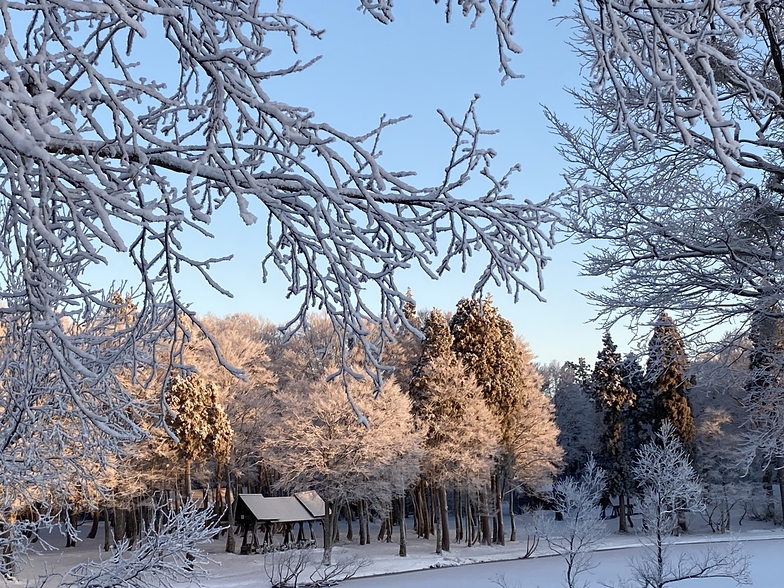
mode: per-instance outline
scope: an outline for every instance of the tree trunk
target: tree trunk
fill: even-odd
[[[130,510],[128,510],[126,528],[126,534],[130,545],[133,546],[135,542],[138,530],[138,525],[136,515],[136,510],[134,505],[132,501]]]
[[[627,533],[627,528],[625,512],[626,511],[625,496],[624,492],[619,492],[619,532],[623,533]]]
[[[782,513],[782,517],[781,522],[784,527],[784,458],[778,456],[777,461],[777,474],[780,496],[780,500],[782,507],[781,511]]]
[[[125,535],[126,528],[125,523],[125,511],[120,508],[114,508],[114,521],[115,541],[120,542],[124,539]]]
[[[425,490],[424,483],[420,482],[417,486],[417,491],[420,515],[418,522],[418,536],[424,538],[425,540],[429,540],[431,527],[430,524],[430,515],[428,507],[427,494]]]
[[[336,529],[340,505],[336,505],[334,501],[325,501],[325,515],[323,519],[324,541],[324,546],[322,564],[330,567],[332,550],[334,544],[333,539],[335,535],[335,527]]]
[[[762,483],[766,498],[766,510],[765,517],[767,520],[771,520],[776,524],[775,504],[773,495],[772,480],[772,472],[773,466],[771,465],[763,471]]]
[[[226,482],[225,499],[227,507],[228,527],[226,546],[226,552],[231,553],[235,553],[236,549],[236,539],[234,534],[235,516],[235,506],[231,488],[231,477],[229,469],[226,467]]]
[[[509,504],[510,530],[510,542],[516,541],[516,528],[514,504],[514,500],[515,492],[513,488],[509,494]]]
[[[450,541],[448,521],[448,507],[446,490],[444,486],[440,486],[438,490],[440,512],[440,516],[442,523],[442,535],[441,540],[443,551],[450,551]]]
[[[368,530],[365,524],[365,518],[366,514],[364,508],[364,501],[360,500],[358,504],[358,521],[360,537],[359,544],[361,545],[365,545],[369,542],[366,531]]]
[[[364,500],[361,501],[363,510],[365,530],[365,535],[367,544],[371,543],[370,542],[369,524],[370,520],[370,515],[369,511],[368,502]]]
[[[505,545],[505,534],[503,518],[503,497],[505,482],[504,478],[500,474],[496,477],[495,500],[495,506],[497,522],[497,536],[496,540],[501,546]]]
[[[438,506],[434,504],[433,512],[434,514],[435,538],[436,548],[436,554],[442,554],[442,539],[441,510]],[[440,496],[437,492],[437,497],[435,498],[440,498]]]
[[[90,539],[94,539],[97,535],[99,525],[100,517],[100,510],[96,509],[92,511],[92,521],[91,528],[87,536]]]
[[[347,527],[346,538],[347,541],[353,541],[354,534],[353,531],[353,520],[350,502],[346,501],[344,510],[347,523]]]
[[[462,495],[458,490],[453,491],[454,505],[455,533],[455,542],[460,543],[463,539],[463,529],[462,506]]]
[[[474,509],[472,505],[472,501],[470,495],[466,494],[466,517],[468,530],[467,537],[467,546],[469,547],[473,545],[475,541],[475,532]]]
[[[407,557],[406,527],[405,518],[405,494],[398,499],[399,504],[397,509],[395,509],[397,517],[397,521],[399,529],[399,557]]]
[[[109,551],[113,547],[111,522],[110,520],[108,508],[104,507],[103,511],[104,529],[104,551]]]
[[[186,460],[185,463],[184,493],[184,499],[187,503],[191,500],[192,494],[191,471],[192,464],[191,460]]]

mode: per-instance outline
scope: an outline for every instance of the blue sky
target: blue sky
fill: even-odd
[[[525,51],[514,59],[513,66],[526,77],[501,86],[492,16],[486,14],[472,30],[471,20],[455,14],[450,25],[444,22],[444,6],[426,2],[405,2],[395,6],[395,23],[385,26],[356,10],[354,1],[289,0],[283,7],[326,32],[322,41],[301,39],[301,56],[304,60],[319,54],[324,57],[308,71],[270,83],[266,89],[272,98],[312,109],[318,119],[351,133],[361,134],[373,128],[381,115],[414,117],[385,133],[382,162],[389,168],[418,171],[418,185],[438,183],[448,154],[450,136],[436,111],[439,107],[455,117],[463,114],[474,94],[481,94],[478,109],[481,126],[501,130],[488,142],[497,150],[497,173],[519,162],[523,170],[514,177],[510,191],[516,198],[538,200],[564,187],[561,161],[555,150],[556,139],[547,127],[541,104],[576,122],[580,117],[563,88],[582,85],[578,60],[567,45],[571,24],[554,21],[572,9],[565,3],[553,5],[545,0],[524,3],[516,18],[516,39]],[[491,291],[497,305],[542,361],[587,359],[592,362],[601,344],[601,334],[589,320],[595,314],[575,290],[595,289],[600,285],[578,275],[579,249],[567,243],[552,250],[552,261],[545,270],[545,304],[524,293],[517,305],[504,291]],[[199,313],[251,312],[280,323],[292,317],[300,302],[282,300],[285,285],[274,271],[268,284],[262,284],[260,262],[265,254],[263,225],[244,229],[233,206],[216,214],[211,227],[215,240],[188,240],[191,257],[234,255],[233,261],[215,266],[211,274],[235,296],[229,300],[193,276],[183,275],[179,283],[185,297]],[[453,309],[460,298],[470,294],[475,273],[462,274],[456,271],[435,283],[414,272],[398,282],[411,287],[420,308]],[[621,329],[614,337],[623,349],[629,338]],[[282,66],[289,61],[290,53],[283,52]]]

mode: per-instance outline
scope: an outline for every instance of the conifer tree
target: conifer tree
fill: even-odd
[[[220,463],[227,463],[231,452],[233,431],[222,407],[218,402],[216,389],[211,383],[207,383],[197,374],[191,374],[186,377],[174,375],[169,379],[166,390],[166,400],[174,416],[168,416],[167,424],[178,440],[175,446],[176,451],[184,462],[185,470],[184,490],[188,499],[191,494],[191,467],[194,461],[199,461],[212,457]]]
[[[458,303],[456,311],[450,322],[455,353],[474,377],[482,390],[485,401],[500,423],[502,439],[502,451],[492,484],[495,501],[494,510],[494,539],[501,544],[505,541],[501,504],[507,484],[516,476],[526,481],[540,481],[551,474],[560,464],[562,453],[557,444],[557,428],[554,423],[551,403],[542,396],[541,389],[542,380],[533,364],[533,356],[527,346],[516,339],[511,323],[502,317],[488,296],[485,300],[463,299]],[[490,542],[487,517],[482,521],[486,544]]]
[[[412,331],[410,327],[419,330],[423,330],[423,319],[417,311],[416,305],[412,302],[406,302],[403,307],[405,320],[409,324],[407,325],[400,321],[395,329],[395,340],[385,347],[383,357],[383,362],[394,367],[393,377],[404,392],[408,391],[413,373],[422,353],[422,345],[423,339],[422,334]],[[407,289],[406,296],[411,297],[411,290]]]
[[[578,363],[567,362],[557,368],[559,372],[553,395],[556,423],[559,429],[558,442],[564,451],[564,474],[571,476],[579,476],[590,455],[598,451],[598,432],[600,424],[595,406],[589,395],[590,372],[584,358],[580,358]]]
[[[607,473],[608,492],[619,497],[619,531],[626,532],[627,528],[626,505],[626,497],[633,484],[631,472],[632,453],[629,442],[629,409],[636,403],[635,393],[624,383],[625,375],[621,357],[608,331],[603,337],[603,349],[598,353],[591,380],[591,389],[597,408],[602,411],[603,425],[600,441],[599,458]]]
[[[673,320],[664,311],[654,324],[654,329],[648,347],[648,359],[645,378],[647,384],[653,392],[654,404],[654,430],[658,430],[665,421],[671,422],[685,447],[690,447],[696,437],[696,429],[687,395],[689,389],[694,383],[688,375],[689,365],[682,339]]]
[[[422,464],[423,474],[435,491],[437,497],[441,535],[437,551],[450,549],[446,499],[446,487],[458,490],[476,491],[481,489],[481,480],[487,480],[492,473],[500,439],[500,429],[498,421],[484,402],[482,391],[457,358],[452,348],[452,337],[444,314],[437,309],[430,312],[425,319],[422,354],[414,372],[410,388],[415,421],[425,436]]]

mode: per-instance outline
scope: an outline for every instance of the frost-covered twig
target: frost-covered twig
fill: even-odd
[[[113,550],[110,557],[77,565],[66,573],[58,586],[62,588],[104,588],[108,586],[125,586],[129,588],[149,588],[170,587],[180,583],[201,585],[201,581],[206,577],[205,565],[210,561],[200,547],[213,539],[219,529],[212,520],[214,514],[211,509],[200,509],[195,502],[188,502],[179,512],[170,512],[160,504],[155,511],[157,520],[132,548],[127,540],[121,541]]]

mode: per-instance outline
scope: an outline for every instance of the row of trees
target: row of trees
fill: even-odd
[[[183,476],[188,493],[188,465],[196,454],[181,444],[196,430],[200,445],[213,444],[209,450],[200,450],[201,458],[244,479],[246,486],[267,492],[317,490],[328,504],[325,520],[325,557],[329,557],[337,519],[345,504],[357,505],[361,530],[368,503],[383,514],[395,512],[400,531],[400,554],[405,555],[404,499],[407,490],[416,507],[415,528],[421,536],[436,535],[437,551],[451,548],[446,493],[453,494],[459,536],[465,511],[468,524],[467,540],[504,543],[505,535],[502,502],[522,486],[534,492],[552,480],[562,462],[552,406],[541,390],[541,380],[527,346],[489,300],[464,299],[450,318],[437,309],[419,316],[409,307],[409,322],[422,325],[422,342],[401,325],[397,343],[383,355],[398,369],[379,390],[373,381],[342,377],[326,378],[341,364],[343,351],[327,317],[313,315],[306,330],[285,341],[274,327],[247,316],[206,317],[224,358],[238,366],[252,368],[244,381],[230,381],[216,404],[208,383],[203,394],[194,386],[189,397],[202,406],[187,406],[180,401],[177,387],[198,376],[172,380],[168,388],[172,408],[183,407],[170,426],[181,441],[169,445],[185,465]],[[190,344],[194,365],[205,380],[222,370],[206,338]],[[221,437],[209,415],[222,413],[213,406],[223,405],[236,440],[232,451],[221,458],[213,445]],[[205,472],[204,486],[220,485],[223,475]],[[361,350],[355,350],[354,361],[362,361]]]

